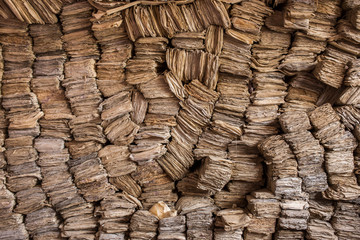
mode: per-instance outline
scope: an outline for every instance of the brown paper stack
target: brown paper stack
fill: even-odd
[[[34,0],[23,2],[25,1],[13,0],[8,0],[1,3],[0,8],[1,16],[5,19],[12,18],[16,18],[20,20],[29,24],[39,23],[40,24],[51,23],[55,23],[59,20],[56,15],[60,12],[64,1],[60,0]]]
[[[175,120],[175,116],[178,112],[179,108],[179,101],[172,92],[167,84],[165,76],[162,74],[157,77],[146,83],[139,85],[139,89],[148,103],[148,107],[146,115],[144,120],[146,125],[151,126],[163,128],[171,127],[176,125]]]
[[[340,5],[341,1],[339,0],[320,0],[315,3],[316,5],[316,9],[312,16],[309,20],[309,27],[306,31],[306,33],[310,38],[321,41],[329,39],[336,35],[335,25],[336,25],[337,18],[341,16],[341,9]]]
[[[0,201],[0,215],[2,219],[0,223],[0,233],[3,239],[9,239],[14,238],[23,240],[28,239],[29,235],[25,227],[23,220],[23,215],[18,213],[13,213],[14,206],[16,205],[15,198],[14,194],[8,190],[5,184],[5,179],[6,179],[4,170],[0,168],[0,192],[1,196]]]
[[[138,39],[135,43],[135,56],[127,61],[126,66],[126,82],[132,85],[136,85],[138,84],[145,83],[157,77],[161,71],[163,67],[163,63],[165,62],[165,54],[168,41],[166,38],[152,38],[142,38]]]
[[[244,77],[237,76],[228,74],[220,73],[217,87],[217,91],[221,94],[219,98],[215,105],[214,112],[212,117],[213,125],[214,130],[218,132],[222,135],[228,139],[232,140],[237,138],[243,134],[242,127],[244,125],[245,111],[250,102],[248,89],[248,85],[249,79]]]
[[[319,62],[313,72],[316,78],[326,84],[335,88],[339,88],[342,84],[345,73],[345,67],[348,62],[356,58],[355,56],[359,54],[358,47],[360,40],[357,36],[358,30],[353,27],[349,21],[345,19],[341,19],[338,23],[337,28],[338,36],[336,40],[329,43],[324,54],[322,54]],[[335,18],[328,18],[335,23],[336,19],[339,15],[340,11],[339,7],[332,5],[335,4],[339,4],[340,1],[332,1],[332,3],[329,1],[322,1],[328,3],[325,5],[320,4],[320,10],[322,6],[329,11],[333,11],[328,13]]]
[[[341,85],[345,76],[345,67],[347,63],[356,58],[353,54],[342,51],[334,46],[330,46],[326,48],[325,54],[321,55],[321,60],[316,66],[313,72],[314,76],[319,80],[324,83],[330,86],[338,89]]]
[[[324,156],[324,149],[311,133],[310,131],[311,127],[309,119],[305,112],[289,112],[281,115],[279,119],[282,129],[285,133],[284,137],[286,142],[289,144],[296,157],[298,164],[298,173],[302,180],[303,188],[302,186],[303,191],[310,193],[313,192],[321,192],[326,190],[328,186],[327,181],[327,176],[323,168]]]
[[[178,215],[180,216],[176,216],[164,218],[159,221],[159,234],[157,238],[159,240],[170,240],[174,239],[179,240],[186,240],[186,217],[183,215]]]
[[[80,191],[76,187],[74,183],[67,164],[69,160],[69,155],[68,151],[64,146],[64,140],[57,138],[48,138],[42,137],[35,140],[35,147],[40,154],[38,163],[41,168],[41,172],[43,176],[42,187],[49,197],[51,203],[54,207],[61,215],[64,220],[61,227],[63,237],[82,237],[86,239],[94,239],[96,230],[96,219],[94,218],[92,213],[94,208],[92,204],[86,202],[84,198],[80,195]]]
[[[241,141],[236,141],[232,142],[229,146],[229,156],[233,163],[233,167],[231,179],[235,181],[242,181],[256,185],[258,185],[262,180],[263,168],[260,162],[264,160],[260,157],[256,148],[247,145],[246,142],[239,140]],[[251,169],[250,171],[246,171],[246,169]]]
[[[164,144],[168,143],[168,139],[170,136],[170,130],[168,126],[164,125],[163,126],[159,125],[155,125],[151,126],[144,126],[139,129],[139,131],[135,137],[134,143],[137,145],[131,145],[130,148],[131,152],[130,159],[135,162],[136,162],[140,165],[148,161],[154,160],[159,158],[166,153],[166,149]]]
[[[287,75],[294,75],[298,72],[308,72],[314,69],[314,68],[318,62],[317,57],[321,52],[325,50],[326,45],[326,41],[322,40],[313,39],[307,36],[303,33],[299,31],[295,33],[295,37],[292,43],[288,54],[282,62],[279,68],[283,72]]]
[[[340,92],[339,96],[336,103],[339,105],[357,105],[360,103],[359,96],[358,76],[360,72],[359,71],[359,62],[356,58],[348,63],[349,68],[346,74],[344,81],[344,85],[347,85]]]
[[[165,154],[166,150],[165,146],[168,142],[170,135],[170,128],[175,120],[174,116],[178,111],[177,101],[166,85],[164,77],[161,73],[164,67],[166,51],[168,43],[168,39],[160,37],[149,37],[145,38],[139,38],[135,43],[135,57],[127,62],[126,71],[126,81],[130,84],[137,85],[140,91],[133,92],[132,99],[134,110],[134,114],[132,118],[134,122],[140,125],[139,131],[130,147],[131,154],[130,159],[140,165],[146,164],[151,161],[161,158]],[[148,195],[149,202],[147,206],[154,203],[151,194],[147,193],[141,197]],[[159,84],[163,86],[153,91],[148,92],[147,90],[160,85],[156,85]],[[166,178],[161,179],[166,182]],[[169,103],[168,107],[165,102]],[[168,199],[162,199],[165,201]]]
[[[45,69],[40,66],[46,66],[47,71],[34,71],[35,77],[32,81],[32,86],[38,98],[44,113],[44,118],[39,122],[42,129],[41,136],[35,140],[35,147],[40,154],[38,162],[43,178],[41,186],[49,197],[52,204],[65,220],[61,227],[63,237],[83,237],[87,239],[94,239],[96,220],[91,214],[93,206],[87,203],[81,196],[72,179],[67,162],[69,158],[68,150],[64,146],[64,140],[68,142],[71,138],[70,129],[68,125],[73,116],[70,108],[66,100],[65,94],[60,85],[64,77],[63,73],[65,57],[61,40],[60,25],[31,25],[30,33],[34,40],[34,51],[36,54],[36,63],[40,69]],[[51,216],[52,214],[50,210],[44,210],[47,215]],[[34,220],[42,216],[34,215]],[[72,196],[71,202],[66,196]],[[41,47],[45,44],[48,48]],[[87,224],[79,224],[82,221]],[[38,214],[42,214],[41,209]],[[55,44],[50,44],[53,43],[55,37]]]
[[[210,25],[218,25],[224,27],[229,27],[230,21],[225,7],[222,2],[211,0],[200,0],[193,3],[182,5],[177,5],[176,3],[162,4],[152,7],[139,5],[126,9],[124,12],[126,28],[130,39],[134,41],[141,37],[164,37],[173,38],[177,33],[189,31],[192,32],[200,32]],[[140,12],[142,13],[140,18]]]
[[[75,58],[84,59],[91,58],[98,59],[99,55],[99,51],[94,38],[91,31],[91,24],[90,20],[93,9],[91,5],[86,1],[81,1],[79,2],[71,3],[64,6],[62,10],[60,18],[64,35],[63,38],[64,44],[64,48],[70,58]]]
[[[255,190],[260,189],[263,183],[261,182],[249,182],[233,180],[227,184],[225,188],[215,194],[214,199],[217,206],[221,208],[244,207],[247,205],[245,198],[246,195]]]
[[[155,238],[157,234],[158,224],[159,220],[158,217],[146,210],[139,210],[133,214],[130,221],[130,239],[153,239]]]
[[[281,209],[280,217],[278,221],[277,235],[276,239],[282,239],[289,234],[298,234],[304,235],[302,231],[307,229],[307,220],[309,216],[308,205],[308,194],[302,191],[302,179],[298,176],[297,161],[295,160],[295,156],[290,147],[284,139],[284,136],[278,135],[274,135],[263,141],[259,146],[259,148],[266,160],[266,164],[268,165],[268,187],[277,197],[281,197],[281,201],[280,205]]]
[[[183,197],[184,196],[208,196],[206,197],[210,196],[211,193],[207,190],[203,190],[198,188],[198,180],[199,178],[198,171],[196,171],[186,175],[182,180],[180,180],[176,186],[176,187]]]
[[[247,78],[251,77],[250,63],[251,53],[250,48],[251,50],[251,44],[243,41],[242,38],[235,36],[228,32],[225,32],[223,38],[223,47],[222,51],[220,55],[220,66],[219,68],[220,72],[225,73],[236,75],[243,76]],[[235,30],[231,29],[227,31]],[[235,62],[237,64],[232,64]]]
[[[105,15],[99,18],[93,17],[91,20],[92,24],[91,28],[97,41],[100,46],[101,51],[100,60],[96,63],[97,79],[97,86],[104,97],[110,97],[122,91],[130,90],[132,87],[125,82],[125,69],[126,61],[132,56],[132,52],[133,47],[127,36],[124,25],[124,21],[120,13],[115,13],[117,14]]]
[[[139,202],[134,198],[128,195],[120,194],[116,194],[105,198],[100,202],[100,206],[95,210],[96,215],[100,216],[99,223],[100,224],[98,234],[98,239],[108,239],[110,240],[115,239],[125,239],[126,234],[129,229],[130,219],[133,214],[138,206]]]
[[[307,112],[314,109],[318,101],[324,94],[328,95],[328,92],[323,91],[325,90],[324,84],[316,80],[312,74],[300,72],[290,80],[289,85],[287,96],[285,98],[285,102],[282,106],[282,108],[285,112],[288,111],[303,111]]]
[[[356,140],[350,132],[345,130],[343,125],[339,122],[340,118],[333,109],[330,104],[325,104],[309,113],[310,120],[316,131],[314,136],[321,142],[325,149],[325,165],[329,180],[329,187],[323,195],[326,198],[336,200],[342,199],[343,200],[349,200],[359,197],[360,191],[360,187],[357,185],[354,173],[354,159],[353,152],[357,146]]]
[[[326,239],[332,240],[333,239],[337,239],[335,232],[331,224],[329,223],[334,211],[334,208],[331,202],[326,200],[319,199],[317,200],[309,200],[309,210],[310,214],[306,236],[307,238],[311,239],[315,239],[320,237]]]
[[[360,30],[360,11],[359,7],[360,5],[358,4],[352,9],[351,10],[349,14],[350,15],[349,17],[350,21],[355,28],[359,30]]]
[[[335,212],[332,220],[332,224],[335,231],[339,239],[350,239],[354,238],[356,239],[359,235],[359,230],[358,226],[360,222],[359,214],[360,210],[358,201],[353,203],[349,202],[338,202],[336,205]]]
[[[129,174],[135,171],[136,169],[136,164],[129,159],[130,153],[127,147],[126,146],[108,145],[107,145],[99,151],[99,157],[100,157],[105,169],[106,169],[111,182],[114,182],[113,178],[115,179],[122,176]]]
[[[268,182],[270,189],[274,192],[276,196],[300,196],[302,191],[301,190],[301,186],[302,180],[298,177],[297,164],[295,157],[289,145],[285,141],[283,136],[279,135],[275,135],[268,138],[262,142],[259,146],[260,151],[264,156],[266,160],[265,162],[268,166]]]
[[[288,199],[282,199],[280,204],[281,210],[280,217],[278,221],[278,225],[280,229],[291,230],[291,232],[296,233],[303,234],[302,231],[307,229],[307,223],[309,216],[308,203],[308,199],[305,195],[301,197],[294,197],[296,198],[291,197]]]
[[[64,239],[59,236],[59,221],[60,221],[54,210],[50,207],[45,207],[30,213],[26,215],[25,224],[27,229],[30,235],[31,236],[35,239]]]
[[[161,158],[158,161],[167,174],[174,180],[178,180],[184,177],[188,170],[193,164],[193,157],[187,153],[189,153],[197,142],[199,137],[202,132],[202,128],[208,124],[213,110],[214,104],[218,97],[218,93],[208,88],[199,81],[198,80],[194,80],[184,86],[184,91],[188,97],[184,100],[180,102],[181,108],[177,117],[177,125],[172,131],[172,141],[167,145],[173,145],[174,147],[168,150],[168,152]],[[200,113],[197,109],[204,109]]]
[[[251,67],[259,72],[265,72],[267,73],[276,71],[279,65],[280,61],[284,59],[284,58],[288,53],[288,48],[291,42],[291,34],[282,32],[272,31],[265,27],[262,27],[260,36],[259,43],[253,45],[252,50],[252,60]]]
[[[132,178],[142,187],[142,192],[140,198],[139,198],[142,202],[144,208],[148,209],[156,203],[160,201],[164,202],[171,207],[173,207],[178,199],[177,195],[174,191],[175,187],[175,183],[171,179],[164,171],[156,161],[148,161],[143,164],[138,166],[136,171],[131,174]]]
[[[289,239],[300,240],[304,240],[304,233],[301,231],[282,230],[281,230],[280,230],[276,232],[275,236],[275,240],[282,240]]]
[[[261,189],[253,192],[251,194],[246,196],[247,201],[248,203],[247,207],[252,215],[250,223],[246,228],[244,239],[271,239],[272,234],[275,232],[276,220],[279,216],[281,210],[279,201],[269,190],[265,189]]]
[[[231,231],[225,231],[224,229],[220,228],[215,228],[214,231],[214,239],[217,240],[223,240],[230,239],[237,240],[241,240],[243,239],[242,236],[243,233],[241,228]]]
[[[38,120],[44,115],[40,108],[37,97],[31,90],[30,85],[33,75],[32,67],[34,58],[31,39],[27,32],[28,30],[28,25],[16,22],[12,22],[7,26],[10,34],[1,36],[0,40],[3,45],[4,61],[4,72],[2,82],[2,104],[7,113],[7,117],[9,122],[8,131],[8,137],[5,141],[5,155],[7,162],[7,186],[15,195],[17,202],[13,212],[31,216],[26,218],[25,225],[31,237],[45,238],[50,237],[60,240],[59,221],[53,209],[44,207],[48,205],[47,198],[42,188],[38,185],[38,181],[42,178],[39,166],[35,163],[38,158],[38,154],[33,145],[34,138],[39,135],[40,131]],[[40,211],[51,212],[50,221],[54,222],[53,226],[47,222],[40,224],[38,220],[33,216],[41,215]],[[21,225],[15,226],[21,223],[21,216],[11,215],[8,221],[13,222],[13,227],[20,227],[18,235],[21,239],[25,232],[21,229]]]
[[[230,12],[232,25],[233,25],[234,29],[228,29],[227,32],[230,35],[240,40],[245,43],[250,44],[260,39],[260,32],[261,28],[264,23],[264,18],[272,14],[273,10],[267,6],[262,1],[256,0],[246,0],[248,1],[243,1],[238,4],[233,5],[233,7]]]
[[[345,106],[336,107],[335,109],[337,113],[341,118],[341,120],[345,127],[352,132],[356,139],[359,141],[360,135],[359,127],[358,123],[360,119],[360,113],[359,109],[353,106],[349,105],[345,105]],[[354,163],[355,173],[358,179],[360,179],[359,177],[360,173],[360,146],[358,145],[354,152]]]
[[[354,60],[353,60],[348,63],[348,67],[349,67],[347,71],[346,76],[344,80],[344,85],[354,87],[358,87],[359,85],[359,77],[358,77],[360,73],[360,61],[356,59]]]
[[[203,190],[207,190],[213,193],[220,191],[223,187],[227,184],[231,177],[232,162],[229,160],[217,157],[209,156],[203,162],[201,167],[199,171],[199,175],[198,188]]]
[[[228,191],[223,190],[219,193],[215,195],[215,199],[217,203],[220,207],[225,207],[229,208],[233,205],[236,205],[240,207],[244,207],[245,194],[246,195],[255,190],[260,188],[263,183],[263,167],[261,163],[263,160],[259,154],[257,148],[249,145],[246,141],[242,140],[237,140],[228,145],[229,157],[233,163],[231,179],[232,181],[228,183],[227,187]],[[224,202],[221,205],[220,202]]]
[[[93,14],[92,23],[92,29],[101,49],[100,61],[96,64],[97,68],[97,86],[106,99],[100,104],[101,116],[101,124],[108,139],[113,145],[104,148],[98,153],[109,176],[109,181],[119,189],[137,197],[141,194],[141,190],[137,183],[131,178],[130,173],[136,170],[136,164],[130,161],[130,152],[127,145],[131,143],[134,139],[135,135],[139,128],[138,124],[143,121],[147,106],[147,103],[139,92],[132,92],[133,87],[125,81],[126,79],[125,68],[126,62],[132,55],[133,46],[127,36],[125,29],[124,21],[120,13],[116,13],[109,15],[101,15]]]
[[[91,26],[90,17],[93,9],[89,3],[83,1],[64,6],[61,17],[64,34],[64,48],[71,61],[65,62],[65,78],[62,83],[66,90],[65,94],[69,100],[72,112],[76,116],[69,123],[74,140],[69,144],[69,148],[72,159],[69,160],[70,170],[74,176],[76,184],[87,201],[97,201],[106,196],[114,193],[114,187],[108,181],[107,173],[98,157],[98,152],[101,148],[101,144],[106,142],[104,134],[114,141],[123,136],[113,129],[113,125],[120,123],[115,121],[115,123],[101,126],[101,118],[111,118],[112,116],[107,116],[99,115],[99,107],[103,100],[96,83],[95,59],[99,59],[99,52],[95,39],[91,33]],[[115,115],[120,113],[116,111]]]
[[[284,11],[284,27],[299,30],[305,30],[309,29],[309,26],[310,18],[312,18],[315,10],[316,10],[316,4],[314,1],[294,0],[289,0],[286,5]]]
[[[34,63],[34,77],[31,82],[33,90],[36,94],[44,114],[44,118],[39,121],[42,129],[41,136],[57,138],[61,138],[68,141],[71,137],[70,129],[67,126],[69,120],[73,118],[73,116],[67,102],[64,92],[61,88],[61,82],[64,77],[63,73],[64,67],[64,63],[66,58],[61,41],[62,34],[60,30],[60,26],[56,24],[52,25],[31,25],[30,29],[30,33],[33,38],[34,44],[34,52],[36,55],[36,60]]]
[[[251,86],[250,90],[251,94],[250,96],[251,104],[247,107],[245,115],[247,123],[244,128],[244,134],[239,141],[233,142],[229,147],[230,158],[234,163],[232,180],[247,182],[259,187],[262,183],[263,167],[261,163],[263,159],[260,157],[256,145],[263,139],[278,132],[278,125],[276,121],[277,116],[278,106],[284,102],[285,92],[287,85],[283,80],[284,75],[277,71],[277,67],[287,52],[287,48],[290,43],[290,35],[287,33],[283,33],[270,30],[262,26],[262,31],[258,33],[258,37],[259,43],[253,45],[252,52],[252,61],[251,66],[257,71],[253,73],[253,77],[250,82]],[[245,195],[249,193],[245,191]]]
[[[259,40],[260,40],[259,44],[254,44],[252,52],[252,67],[256,69],[251,83],[253,88],[251,97],[252,103],[248,108],[246,114],[246,119],[248,123],[244,130],[245,133],[242,139],[252,141],[256,145],[263,139],[270,135],[277,133],[277,122],[276,122],[278,106],[284,102],[285,92],[287,85],[284,81],[284,75],[276,70],[284,55],[287,54],[287,49],[290,43],[290,35],[287,33],[282,33],[268,30],[264,27]]]
[[[212,231],[214,223],[213,214],[216,208],[211,198],[205,197],[200,197],[186,196],[179,199],[176,205],[176,208],[180,215],[186,215],[186,224],[187,228],[186,235],[186,239],[212,239],[213,235],[213,231]]]
[[[243,229],[249,225],[251,220],[251,214],[249,214],[246,210],[239,208],[236,208],[232,209],[227,209],[221,210],[216,212],[216,215],[215,226],[219,228],[223,228],[226,231],[234,231],[238,229]]]

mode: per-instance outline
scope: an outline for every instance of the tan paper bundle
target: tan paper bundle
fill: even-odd
[[[24,1],[6,0],[0,3],[0,76],[1,80],[0,147],[0,239],[128,239],[260,239],[355,239],[359,220],[360,139],[359,68],[357,58],[360,54],[359,3],[354,0],[221,0],[141,1],[124,2],[105,0]]]

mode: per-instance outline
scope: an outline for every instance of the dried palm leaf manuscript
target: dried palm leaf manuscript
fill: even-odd
[[[0,0],[0,77],[1,81],[0,128],[0,240],[119,240],[123,239],[142,240],[303,240],[355,240],[360,238],[360,0],[215,0],[147,1],[83,0]]]

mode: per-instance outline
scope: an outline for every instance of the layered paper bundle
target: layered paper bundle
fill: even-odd
[[[310,131],[311,127],[309,119],[305,112],[289,112],[281,115],[279,119],[283,130],[286,134],[284,136],[285,140],[291,147],[297,159],[298,165],[298,175],[302,178],[303,186],[303,190],[306,192],[322,192],[328,188],[327,179],[327,175],[322,167],[324,160],[324,149],[311,133]]]
[[[0,40],[3,45],[4,74],[2,76],[2,105],[6,111],[9,124],[8,127],[8,135],[5,140],[7,171],[6,185],[9,190],[15,193],[14,196],[10,195],[5,186],[1,187],[4,192],[4,197],[9,199],[8,209],[10,209],[17,214],[3,215],[11,228],[7,229],[3,229],[5,238],[12,237],[17,237],[20,239],[26,239],[28,234],[32,237],[39,239],[49,237],[56,239],[60,239],[59,220],[54,210],[47,207],[48,203],[44,190],[39,186],[38,182],[42,177],[39,166],[36,162],[38,159],[38,153],[33,145],[34,138],[38,136],[40,132],[38,120],[44,115],[40,108],[37,97],[32,91],[30,85],[33,75],[32,65],[34,58],[31,39],[27,32],[27,24],[15,23],[9,26],[10,34],[1,36]],[[48,221],[42,222],[37,215],[43,215],[44,218],[49,217]],[[11,197],[16,198],[16,206],[11,204]],[[5,177],[2,177],[1,184],[5,184]],[[14,234],[14,236],[9,236],[9,234]],[[26,219],[22,218],[26,215]]]
[[[95,39],[91,32],[91,24],[90,20],[93,9],[91,5],[86,1],[77,2],[65,5],[62,9],[61,16],[60,15],[64,35],[63,38],[64,44],[64,48],[70,58],[78,58],[80,59],[93,58],[97,59],[99,55],[98,47],[97,47]]]
[[[314,109],[317,103],[323,99],[323,94],[327,94],[326,89],[323,84],[319,81],[315,81],[313,74],[303,73],[299,73],[290,80],[289,85],[285,99],[285,103],[281,106],[284,111],[303,111],[307,112]]]
[[[0,77],[1,81],[0,142],[0,239],[84,239],[88,240],[135,239],[242,239],[246,240],[295,239],[356,239],[359,225],[360,135],[359,60],[359,2],[354,0],[227,0],[141,1],[126,2],[105,0],[24,1],[6,0],[0,3]]]
[[[29,24],[33,24],[37,23],[40,24],[51,23],[55,23],[59,20],[56,15],[60,12],[64,1],[60,0],[51,1],[47,0],[40,1],[38,0],[34,0],[25,2],[16,0],[9,0],[1,3],[0,7],[1,17],[5,19],[17,18],[18,19]]]
[[[131,86],[125,82],[125,69],[126,62],[132,55],[133,46],[127,36],[125,29],[124,21],[120,13],[115,13],[117,14],[105,15],[99,18],[94,17],[91,19],[92,23],[91,28],[97,41],[100,46],[101,51],[100,60],[96,64],[97,80],[96,80],[98,88],[104,97],[110,97],[122,91],[130,90]]]
[[[256,0],[247,0],[249,1],[244,1],[234,5],[230,12],[231,20],[234,29],[228,29],[227,32],[230,35],[238,39],[247,44],[251,44],[255,41],[259,41],[261,28],[264,23],[264,18],[272,14],[273,10],[264,3],[260,1]]]
[[[345,76],[345,67],[347,63],[355,58],[355,56],[339,49],[334,46],[331,46],[326,49],[324,56],[323,54],[321,60],[314,70],[314,76],[321,81],[326,84],[332,87],[336,88],[340,87]]]
[[[180,216],[176,216],[164,218],[159,221],[159,234],[157,238],[160,240],[171,240],[169,239],[185,240],[186,238],[186,233],[185,235],[186,229],[186,217],[182,215],[178,215]]]
[[[140,198],[145,209],[148,209],[156,203],[160,201],[164,202],[168,205],[173,207],[178,199],[178,195],[174,192],[175,186],[174,182],[171,179],[164,171],[156,161],[147,161],[147,162],[137,167],[137,170],[131,174],[132,178],[142,187],[142,192],[143,193],[139,192]]]
[[[146,210],[139,210],[132,215],[130,222],[130,238],[133,239],[151,239],[155,238],[157,234],[158,224],[159,220],[158,217]]]
[[[275,135],[268,138],[262,142],[259,146],[260,151],[264,156],[266,160],[268,167],[268,176],[270,189],[274,192],[276,196],[296,196],[301,195],[301,188],[302,180],[298,176],[297,165],[298,165],[294,155],[290,147],[285,141],[283,136],[279,135]]]
[[[339,37],[334,41],[330,42],[324,54],[322,55],[319,63],[313,71],[316,78],[328,85],[335,88],[339,88],[342,84],[345,72],[345,66],[342,64],[346,64],[356,58],[359,41],[356,36],[358,30],[353,27],[349,21],[345,19],[338,20],[337,30]],[[340,14],[340,9],[336,9],[336,6],[328,5],[326,8],[330,10],[330,6],[333,7],[334,13],[337,12],[334,16],[333,22]],[[330,4],[339,4],[340,1],[334,1]],[[331,78],[328,77],[331,75]]]
[[[310,20],[313,16],[316,9],[316,5],[315,2],[311,1],[295,0],[291,0],[289,1],[288,1],[284,11],[284,25],[286,28],[290,28],[300,30],[305,30],[309,29],[309,24]]]
[[[354,173],[354,157],[352,152],[354,151],[357,145],[355,138],[349,131],[346,131],[339,121],[340,118],[332,108],[330,104],[325,104],[310,113],[309,116],[310,120],[316,131],[315,136],[323,145],[325,149],[325,164],[326,170],[329,176],[329,187],[324,194],[324,197],[331,199],[339,199],[348,200],[357,198],[359,193],[359,186],[357,185]]]
[[[26,239],[30,236],[25,227],[22,214],[17,213],[13,213],[14,206],[16,205],[15,198],[14,194],[7,189],[5,183],[5,172],[2,168],[0,171],[0,189],[1,197],[0,201],[1,205],[0,211],[0,215],[2,218],[0,225],[0,233],[3,238],[7,238]]]
[[[214,104],[218,97],[218,93],[209,89],[196,79],[184,86],[184,91],[188,96],[185,100],[180,103],[182,108],[177,117],[177,125],[172,131],[172,136],[173,140],[167,145],[174,145],[174,148],[169,148],[167,153],[163,157],[158,160],[159,164],[164,168],[165,172],[174,180],[180,179],[187,173],[189,168],[193,165],[193,157],[190,155],[186,156],[185,154],[189,153],[197,142],[199,137],[202,132],[201,128],[208,124],[213,110]],[[206,109],[206,111],[200,112],[195,109]],[[177,150],[179,149],[184,149],[181,151]]]
[[[287,33],[273,31],[263,27],[261,30],[261,35],[258,44],[254,44],[252,48],[252,65],[251,63],[252,68],[260,72],[269,72],[276,71],[280,62],[288,53],[288,48],[291,42],[291,34]]]
[[[224,209],[228,208],[239,207],[246,207],[247,204],[246,199],[246,195],[250,193],[255,190],[260,189],[263,184],[263,182],[250,182],[235,180],[231,180],[226,186],[225,188],[215,194],[214,199],[217,206]]]
[[[95,59],[99,59],[99,52],[95,39],[91,33],[91,24],[90,20],[93,9],[91,5],[87,2],[82,1],[66,5],[63,9],[61,16],[62,25],[64,34],[64,48],[71,61],[65,62],[65,77],[61,86],[65,87],[65,94],[70,103],[72,113],[76,116],[69,123],[74,140],[68,144],[71,156],[69,163],[70,171],[74,176],[75,183],[84,195],[85,199],[89,201],[96,201],[100,200],[106,196],[114,193],[114,187],[109,183],[107,172],[98,156],[98,151],[102,148],[101,144],[106,142],[105,134],[111,142],[122,141],[122,135],[121,130],[115,132],[113,128],[120,120],[112,122],[106,121],[105,124],[100,121],[103,119],[111,119],[115,116],[127,113],[123,108],[111,115],[105,113],[100,115],[99,111],[105,104],[105,108],[111,108],[111,100],[118,101],[124,100],[120,97],[115,97],[107,102],[103,101],[101,94],[97,86],[96,78]]]
[[[199,32],[210,25],[217,25],[227,27],[230,25],[230,20],[225,7],[222,2],[211,0],[201,0],[185,5],[178,5],[175,3],[167,4],[163,4],[154,7],[146,6],[136,6],[125,10],[124,12],[126,27],[130,39],[134,41],[141,37],[165,37],[172,38],[177,33],[186,31],[195,32]],[[143,12],[143,16],[141,19],[138,13]]]
[[[351,130],[357,140],[358,140],[360,136],[359,133],[359,128],[357,124],[357,123],[359,119],[359,111],[356,107],[349,105],[344,105],[346,106],[342,106],[335,108],[335,109],[337,113],[341,118],[342,123],[343,123],[348,130]],[[360,154],[359,149],[360,151],[359,145],[358,145],[354,152],[354,165],[355,171],[354,171],[358,179],[359,179],[359,174],[360,174],[359,170],[360,166],[359,158]]]
[[[187,229],[186,234],[186,239],[208,239],[213,237],[213,228],[214,224],[213,213],[216,209],[212,199],[208,197],[202,197],[184,196],[177,201],[176,207],[177,211],[182,215],[186,215],[186,225]]]
[[[247,195],[246,198],[248,203],[247,207],[252,215],[251,220],[249,224],[246,228],[244,239],[251,239],[255,238],[260,239],[270,239],[275,231],[276,223],[276,218],[278,218],[281,210],[279,201],[271,192],[266,189],[262,189],[257,191],[252,192],[251,195]]]
[[[336,205],[334,216],[332,221],[333,225],[333,227],[340,239],[341,238],[345,238],[343,239],[350,238],[348,239],[355,238],[358,234],[358,228],[356,227],[360,220],[358,215],[359,211],[359,207],[358,203],[342,202],[338,202]]]
[[[325,239],[336,239],[335,231],[330,223],[330,219],[333,215],[334,209],[330,201],[322,200],[309,200],[309,209],[310,215],[307,232],[306,234],[307,238],[313,239],[316,238],[321,237]]]
[[[64,221],[61,226],[62,232],[62,236],[67,237],[81,237],[87,239],[95,239],[96,227],[97,222],[93,215],[94,207],[91,203],[87,203],[78,190],[69,171],[69,167],[67,163],[69,160],[69,154],[68,149],[64,148],[64,141],[60,138],[38,138],[35,143],[35,147],[40,154],[38,164],[40,165],[43,178],[42,187],[49,197],[52,205],[55,207],[56,211],[60,213]]]
[[[336,25],[337,18],[341,16],[341,6],[340,8],[341,1],[337,0],[333,1],[331,0],[324,0],[316,2],[316,9],[313,13],[312,17],[309,20],[309,27],[306,31],[306,33],[310,38],[321,41],[330,39],[336,35],[335,25]],[[313,1],[308,1],[311,2]]]
[[[101,201],[100,206],[95,210],[96,214],[100,216],[99,222],[100,226],[97,234],[99,239],[125,239],[126,234],[129,230],[129,226],[131,218],[135,211],[138,206],[139,202],[134,198],[128,195],[122,194],[115,194],[114,196],[110,196],[105,198]]]
[[[49,24],[47,25],[31,25],[30,32],[34,42],[34,52],[36,55],[36,60],[34,64],[34,77],[31,82],[32,88],[38,99],[44,114],[44,118],[40,120],[40,125],[42,128],[41,136],[56,138],[61,138],[68,141],[71,137],[70,129],[66,126],[73,117],[72,113],[68,106],[67,100],[63,90],[61,87],[61,82],[64,77],[64,63],[66,58],[61,39],[62,35],[59,24]]]
[[[319,40],[310,38],[303,33],[299,31],[295,33],[295,37],[290,48],[289,52],[284,59],[279,67],[286,75],[294,75],[298,72],[308,72],[314,69],[314,68],[318,62],[317,55],[324,51],[326,46],[326,41]]]

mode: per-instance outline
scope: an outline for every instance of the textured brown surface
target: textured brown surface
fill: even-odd
[[[99,0],[80,1],[70,0],[0,0],[0,67],[1,89],[0,130],[0,240],[97,239],[101,240],[136,239],[183,240],[187,239],[220,240],[282,239],[345,240],[359,239],[360,213],[360,80],[360,2],[356,0],[223,0],[141,1],[128,2]]]

